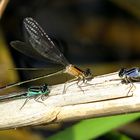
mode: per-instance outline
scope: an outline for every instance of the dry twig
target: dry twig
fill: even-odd
[[[31,125],[31,126],[44,124],[48,124],[56,122],[60,122],[78,120],[88,118],[107,116],[126,113],[136,112],[140,111],[140,99],[139,101],[140,93],[139,95],[140,87],[140,83],[135,83],[135,88],[134,86],[128,94],[130,88],[130,84],[122,84],[120,80],[108,81],[114,79],[118,79],[118,73],[114,73],[96,77],[87,84],[81,84],[81,88],[84,90],[84,94],[75,82],[75,84],[70,83],[66,85],[68,87],[64,95],[63,92],[64,84],[52,86],[50,88],[51,91],[49,97],[45,99],[44,104],[37,102],[33,99],[29,100],[25,106],[20,111],[20,108],[26,99],[19,99],[3,102],[0,103],[0,111],[1,109],[0,118],[0,129],[7,129],[25,126]]]

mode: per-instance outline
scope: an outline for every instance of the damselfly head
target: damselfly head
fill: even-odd
[[[90,69],[88,68],[83,72],[86,80],[88,80],[88,81],[93,79],[93,74],[92,74]]]
[[[119,72],[119,77],[121,77],[121,78],[125,76],[126,74],[126,68],[121,68]]]
[[[49,91],[48,86],[46,83],[45,84],[41,86],[41,90],[42,92]]]

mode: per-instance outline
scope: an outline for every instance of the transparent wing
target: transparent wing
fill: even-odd
[[[14,41],[10,42],[10,44],[13,48],[27,56],[37,59],[44,60],[46,59],[36,51],[32,46],[27,43],[20,41],[16,40],[18,41]]]
[[[47,35],[37,22],[33,19],[29,17],[27,18],[25,18],[23,22],[25,29],[26,34],[25,32],[26,36],[27,35],[26,39],[27,39],[34,49],[35,50],[41,55],[46,58],[51,60],[57,63],[59,63],[65,66],[68,65],[69,65],[69,63],[64,56],[54,44]]]

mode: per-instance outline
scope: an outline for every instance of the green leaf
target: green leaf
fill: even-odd
[[[140,117],[140,113],[133,113],[135,114],[120,115],[116,116],[106,117],[91,119],[86,120],[74,125],[73,126],[55,134],[47,139],[48,140],[86,140],[96,138],[112,130],[129,122],[133,121],[138,118]]]

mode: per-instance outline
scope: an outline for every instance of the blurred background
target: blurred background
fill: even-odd
[[[53,64],[49,61],[43,62],[37,59],[36,60],[20,53],[15,50],[9,45],[11,41],[16,40],[24,41],[24,37],[22,21],[26,17],[32,17],[42,26],[45,31],[63,53],[70,63],[74,64],[83,69],[90,68],[94,75],[98,75],[116,71],[123,67],[140,67],[140,1],[124,0],[77,0],[73,1],[67,0],[41,0],[43,1],[35,0],[26,1],[18,0],[1,0],[0,3],[0,65],[1,69],[0,74],[0,86],[3,86],[7,84],[25,80],[41,75],[54,72],[62,68],[58,65]],[[15,139],[36,139],[40,140],[45,139],[56,140],[58,139],[63,140],[68,140],[105,139],[140,139],[139,129],[140,130],[139,114],[134,114],[132,115],[119,116],[104,118],[100,118],[102,123],[96,119],[92,119],[80,122],[66,123],[40,127],[29,128],[22,128],[14,130],[0,132],[0,138]],[[31,85],[38,85],[46,82],[50,85],[66,82],[67,78],[64,74],[27,84],[22,86],[22,88],[30,86]],[[45,71],[36,71],[32,72],[28,71],[20,71],[8,70],[15,67],[28,67],[32,68],[37,67],[44,67],[49,68]],[[16,87],[5,93],[17,90],[21,88]],[[90,134],[86,133],[88,127],[91,132]],[[96,131],[98,125],[99,132]],[[126,120],[128,121],[122,121],[122,119]]]

